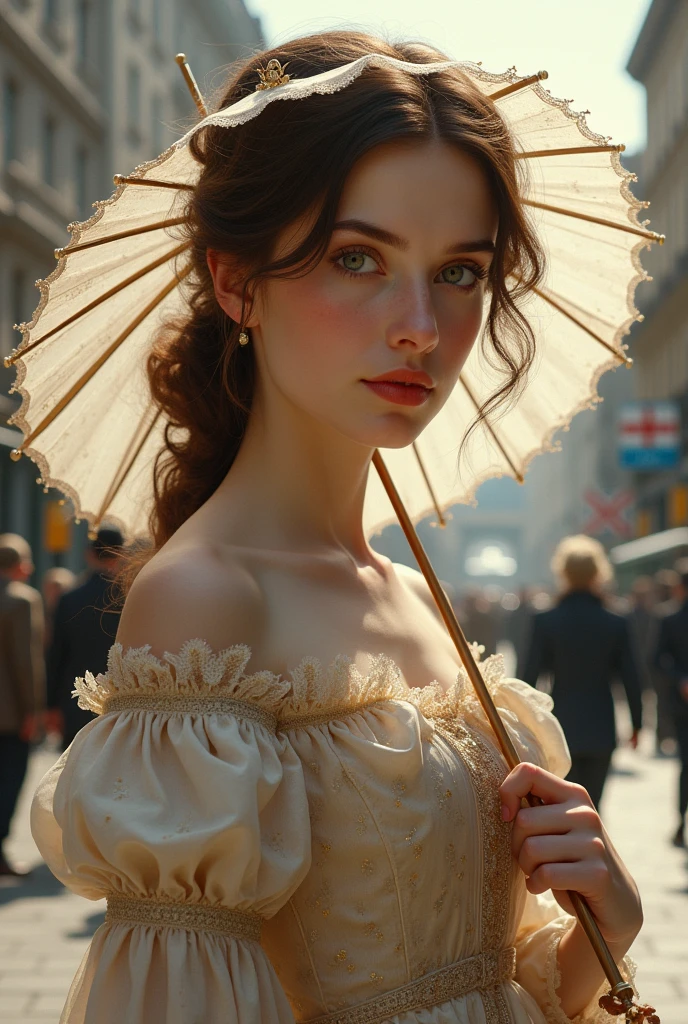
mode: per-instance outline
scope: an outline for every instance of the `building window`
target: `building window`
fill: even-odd
[[[127,87],[127,125],[129,133],[136,141],[140,141],[141,129],[141,79],[140,70],[138,66],[133,63],[129,65]]]
[[[162,0],[153,0],[152,13],[152,22],[154,41],[159,44],[162,42],[163,30],[163,7]]]
[[[88,172],[88,152],[84,146],[78,146],[75,155],[75,198],[79,217],[83,220],[88,218],[90,210],[89,205]]]
[[[87,63],[89,54],[90,0],[77,0],[76,9],[76,54],[78,65],[83,68]]]
[[[25,270],[19,267],[15,267],[12,273],[11,286],[11,297],[12,323],[18,325],[25,321],[29,315],[26,310],[27,296],[27,276]]]
[[[18,141],[17,137],[18,117],[18,89],[16,84],[12,79],[5,80],[4,89],[3,145],[4,161],[6,166],[10,161],[18,158]]]
[[[164,110],[162,97],[158,95],[152,97],[151,103],[152,141],[152,158],[156,157],[163,151],[166,146],[166,127],[163,121]]]
[[[42,149],[43,163],[43,179],[49,185],[55,187],[56,181],[56,134],[57,130],[55,120],[51,115],[47,115],[44,119],[43,128],[43,145]]]

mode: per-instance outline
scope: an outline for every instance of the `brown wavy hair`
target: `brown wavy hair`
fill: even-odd
[[[534,334],[516,303],[543,275],[543,254],[518,197],[523,185],[510,134],[496,107],[459,68],[417,77],[390,67],[370,68],[347,87],[330,95],[271,103],[259,116],[233,129],[210,126],[193,136],[189,148],[202,167],[197,187],[189,194],[182,231],[191,246],[183,257],[191,262],[189,313],[184,319],[167,323],[156,337],[146,364],[151,393],[169,423],[154,469],[154,505],[150,519],[152,546],[128,557],[119,578],[126,592],[139,569],[214,492],[234,463],[250,414],[256,370],[251,348],[239,349],[238,338],[257,287],[268,277],[292,277],[308,273],[326,253],[343,187],[354,164],[373,147],[395,140],[441,140],[456,145],[479,162],[489,182],[500,217],[495,252],[487,282],[491,298],[484,336],[488,360],[503,373],[503,384],[483,406],[474,425],[518,394],[534,357]],[[390,43],[362,33],[335,31],[293,40],[235,65],[212,107],[220,110],[253,92],[259,80],[258,70],[274,57],[299,80],[340,66],[373,52],[415,63],[431,63],[447,59],[440,51],[419,43]],[[205,256],[212,248],[238,268],[243,280],[244,310],[241,324],[231,321],[217,303]],[[275,241],[284,229],[310,211],[317,214],[310,234],[288,254],[274,260]],[[509,274],[519,282],[507,288]]]

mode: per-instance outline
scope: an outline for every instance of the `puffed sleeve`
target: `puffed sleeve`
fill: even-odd
[[[556,994],[561,980],[558,965],[558,951],[561,938],[575,923],[575,918],[563,911],[556,902],[552,893],[538,895],[528,894],[514,944],[516,949],[516,971],[515,980],[531,995],[542,1011],[548,1024],[609,1024],[609,1014],[599,1006],[598,999],[610,990],[609,982],[605,980],[583,1011],[574,1018],[567,1017]],[[622,976],[633,984],[635,974],[635,962],[627,955],[619,966]]]
[[[145,647],[123,651],[119,643],[110,648],[107,674],[76,681],[81,705],[98,712],[39,785],[32,805],[32,832],[52,872],[72,890],[90,899],[107,898],[106,921],[97,931],[71,987],[60,1024],[196,1024],[200,1021],[245,1024],[293,1022],[292,1012],[260,943],[261,922],[284,906],[310,867],[310,834],[307,802],[300,762],[286,739],[275,734],[277,708],[287,684],[271,673],[244,674],[249,649],[239,646],[214,654],[203,641],[193,640],[161,662]]]

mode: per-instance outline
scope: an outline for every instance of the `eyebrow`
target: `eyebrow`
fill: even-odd
[[[387,230],[367,222],[356,219],[349,219],[338,222],[334,225],[333,231],[342,230],[350,230],[374,239],[402,251],[408,250],[410,244],[408,240]],[[489,239],[480,239],[478,240],[462,241],[448,247],[446,251],[447,255],[470,252],[495,252],[495,243]]]

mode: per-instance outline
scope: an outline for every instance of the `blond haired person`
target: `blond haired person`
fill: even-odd
[[[555,608],[535,616],[526,666],[523,678],[534,686],[542,673],[551,673],[553,681],[554,710],[563,728],[572,758],[572,766],[567,779],[587,788],[595,806],[599,805],[617,739],[611,682],[619,678],[625,689],[633,724],[632,746],[636,746],[642,719],[641,686],[627,621],[604,607],[602,596],[604,588],[613,578],[612,568],[600,543],[584,535],[563,538],[554,554],[551,566],[563,593]]]

